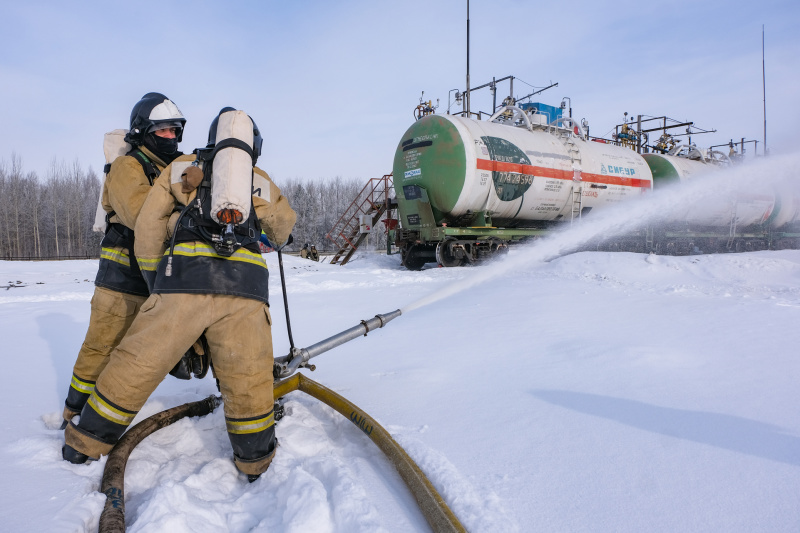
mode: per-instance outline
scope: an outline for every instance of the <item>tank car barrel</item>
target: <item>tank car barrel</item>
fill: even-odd
[[[372,318],[364,321],[355,326],[305,348],[296,349],[288,355],[275,359],[275,377],[285,378],[291,375],[299,368],[307,363],[310,359],[361,336],[366,336],[369,332],[382,327],[403,313],[398,309],[385,314],[379,314]]]

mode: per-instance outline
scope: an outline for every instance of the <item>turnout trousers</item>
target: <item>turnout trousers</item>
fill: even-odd
[[[118,345],[128,330],[147,296],[129,294],[97,286],[91,301],[91,310],[89,326],[74,367],[72,378],[65,403],[63,418],[67,422],[80,412],[93,391],[98,377],[107,364],[111,353]]]
[[[109,362],[97,380],[96,386],[82,411],[79,424],[70,423],[65,432],[66,444],[92,458],[107,454],[134,418],[152,392],[201,334],[206,334],[211,359],[223,399],[227,430],[234,453],[234,461],[238,469],[246,474],[261,474],[266,470],[274,455],[276,442],[274,434],[273,360],[270,317],[267,305],[258,300],[227,295],[209,294],[163,293],[151,295],[143,305],[127,334],[111,355]]]

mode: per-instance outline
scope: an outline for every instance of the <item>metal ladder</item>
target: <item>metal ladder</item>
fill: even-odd
[[[582,185],[578,184],[574,184],[572,188],[572,202],[571,219],[571,223],[576,218],[581,218],[582,206]]]
[[[559,135],[560,139],[567,149],[573,163],[581,164],[581,158],[580,151],[576,144],[572,133],[567,132],[563,132]]]
[[[571,132],[565,132],[563,131],[559,133],[559,138],[567,149],[570,157],[575,165],[581,166],[581,156],[580,151],[576,144],[573,136]],[[572,188],[572,198],[571,223],[577,218],[581,218],[582,208],[582,183],[574,180]]]
[[[731,219],[730,223],[729,236],[726,247],[729,251],[734,243],[736,238],[736,234],[737,224],[738,219],[737,214],[738,202],[734,204],[732,212]]]
[[[371,215],[372,229],[378,223],[383,215],[388,211],[390,195],[393,190],[392,174],[387,174],[380,178],[372,178],[359,193],[334,226],[334,228],[325,236],[336,245],[337,251],[329,263],[345,265],[369,234],[360,232],[360,215]]]

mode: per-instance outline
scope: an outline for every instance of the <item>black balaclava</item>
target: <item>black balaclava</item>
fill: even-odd
[[[151,132],[144,135],[144,146],[154,154],[168,164],[172,162],[176,158],[182,154],[178,150],[178,138],[166,138],[160,137]]]

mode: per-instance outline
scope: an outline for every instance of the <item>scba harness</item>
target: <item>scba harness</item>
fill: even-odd
[[[194,151],[195,160],[173,163],[170,187],[190,196],[185,206],[176,208],[174,213],[179,211],[166,259],[158,263],[153,284],[153,293],[223,294],[255,299],[268,303],[268,269],[257,244],[262,230],[254,207],[254,181],[260,183],[261,176],[254,166],[254,140],[256,136],[253,122],[244,112],[233,110],[220,113],[217,127],[213,129],[219,142],[209,143],[208,148]],[[269,194],[255,194],[269,203]]]
[[[252,196],[249,200],[249,214],[244,222],[242,212],[231,208],[215,209],[212,193],[212,187],[215,177],[213,173],[213,163],[216,156],[221,150],[232,147],[244,151],[253,159],[253,149],[240,139],[230,138],[219,142],[213,149],[195,150],[196,159],[191,166],[202,167],[203,178],[198,188],[195,200],[183,209],[176,225],[175,238],[176,243],[200,240],[212,246],[217,254],[224,257],[229,257],[241,247],[260,254],[258,243],[262,230],[252,202]],[[253,168],[250,172],[250,189],[252,193]],[[183,221],[188,218],[188,222]]]
[[[101,261],[95,281],[96,285],[121,292],[145,296],[149,294],[146,282],[143,278],[134,251],[135,236],[133,229],[128,227],[121,223],[110,221],[117,213],[113,210],[107,212],[103,209],[102,202],[103,190],[101,189],[95,221],[95,230],[101,230],[104,234],[101,244]],[[160,173],[157,165],[146,156],[138,147],[132,148],[126,143],[117,143],[116,151],[120,152],[126,147],[126,152],[120,155],[131,157],[141,165],[142,170],[151,186]],[[122,136],[116,134],[125,130],[117,130],[106,135],[105,149],[112,144],[107,140],[110,135],[122,140]],[[105,177],[110,173],[111,163],[105,163],[104,172]],[[101,219],[100,212],[104,215]]]

